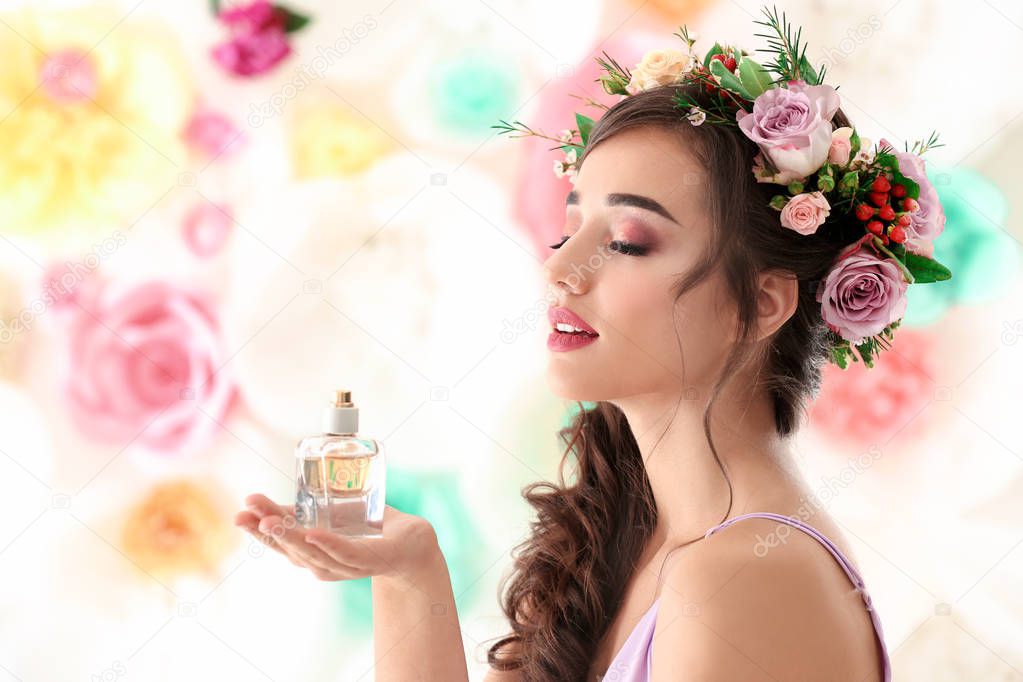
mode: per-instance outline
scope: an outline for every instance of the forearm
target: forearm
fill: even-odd
[[[372,577],[375,678],[376,682],[405,682],[411,680],[422,680],[426,682],[468,682],[468,674],[457,612],[447,565],[440,548],[435,548],[413,574],[406,577],[376,576]]]

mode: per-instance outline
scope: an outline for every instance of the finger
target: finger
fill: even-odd
[[[257,541],[262,544],[270,547],[278,553],[287,556],[287,552],[277,543],[275,538],[271,535],[261,532],[258,527],[259,518],[249,512],[241,512],[236,516],[235,523],[252,536]]]
[[[278,516],[267,516],[260,520],[258,528],[261,532],[269,534],[290,554],[314,567],[330,570],[344,568],[339,566],[322,550],[305,542],[304,537],[304,529],[299,528],[292,524],[288,524]]]
[[[258,493],[250,495],[245,498],[245,503],[249,510],[260,517],[271,515],[285,516],[289,513],[285,509],[275,503],[264,495]]]

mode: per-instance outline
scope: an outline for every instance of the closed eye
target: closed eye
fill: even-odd
[[[614,240],[609,243],[608,248],[612,251],[616,251],[625,255],[643,256],[650,250],[646,247],[619,240]],[[558,249],[565,244],[570,237],[563,235],[560,242],[548,246],[552,249]]]

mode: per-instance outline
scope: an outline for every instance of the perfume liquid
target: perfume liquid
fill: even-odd
[[[322,434],[302,439],[296,446],[296,495],[295,514],[297,522],[304,527],[320,527],[348,536],[380,536],[382,528],[385,494],[385,459],[382,441],[358,435],[358,409],[352,401],[350,391],[337,390],[322,415]]]

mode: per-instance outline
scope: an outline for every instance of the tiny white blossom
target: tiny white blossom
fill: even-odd
[[[569,179],[570,183],[574,186],[576,182],[577,178],[577,169],[573,167],[569,169],[565,173]]]
[[[565,166],[563,162],[559,160],[555,160],[553,163],[553,170],[556,177],[563,177],[565,174]]]
[[[571,141],[574,135],[573,131],[569,129],[566,129],[561,131],[559,138],[562,141],[567,143]]]
[[[577,152],[575,147],[567,152],[565,157],[565,161],[569,164],[575,163],[577,159]]]
[[[692,107],[689,114],[686,117],[693,126],[700,126],[706,119],[706,112],[697,107]]]

